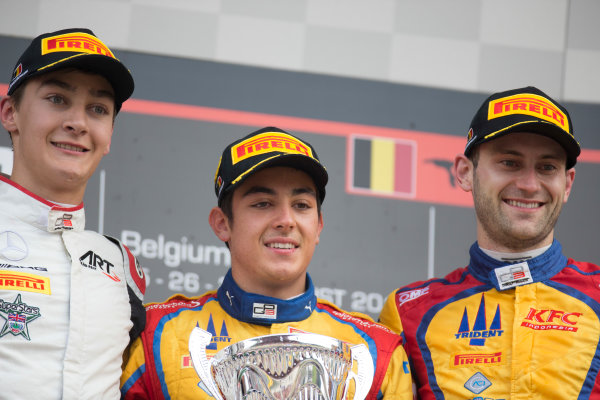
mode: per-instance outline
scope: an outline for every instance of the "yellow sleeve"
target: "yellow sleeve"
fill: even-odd
[[[404,331],[402,325],[396,304],[395,298],[397,290],[395,290],[389,294],[383,307],[379,317],[379,322],[385,325],[396,333],[400,334]]]
[[[411,400],[415,397],[413,393],[413,384],[408,358],[403,347],[400,344],[393,352],[386,374],[382,383],[381,390],[383,394],[383,399],[392,400]]]

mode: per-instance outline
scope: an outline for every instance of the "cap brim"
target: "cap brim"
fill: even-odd
[[[324,200],[325,194],[325,187],[328,181],[328,174],[324,166],[317,161],[304,155],[296,154],[281,154],[265,161],[253,168],[251,173],[248,173],[234,185],[229,187],[227,191],[233,190],[245,181],[250,176],[263,169],[279,166],[289,167],[304,171],[306,173],[312,178],[318,192],[318,195],[321,202]],[[223,195],[219,197],[222,199]]]
[[[103,55],[87,54],[82,54],[75,57],[65,59],[56,63],[49,67],[43,68],[28,76],[28,78],[65,68],[77,68],[96,73],[106,78],[112,86],[115,93],[115,100],[118,108],[131,96],[134,90],[134,81],[130,72],[122,63],[115,59]]]
[[[522,122],[510,128],[495,135],[493,138],[497,138],[505,135],[509,133],[520,132],[528,132],[540,134],[551,138],[558,142],[565,150],[567,157],[567,168],[570,168],[574,166],[580,153],[580,147],[576,140],[563,130],[554,124],[541,120],[537,120],[529,122]]]

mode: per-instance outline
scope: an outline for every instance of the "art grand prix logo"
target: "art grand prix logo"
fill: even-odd
[[[0,317],[5,318],[5,323],[0,332],[0,338],[10,333],[15,336],[22,336],[29,341],[30,339],[28,328],[28,324],[41,316],[39,308],[31,306],[21,301],[21,294],[18,294],[15,300],[11,303],[0,299]]]
[[[120,278],[116,274],[114,268],[114,264],[104,259],[100,256],[89,249],[84,255],[79,258],[81,265],[87,268],[94,270],[98,270],[111,279],[116,282],[120,282]]]
[[[469,344],[473,346],[484,346],[487,338],[498,337],[502,335],[504,331],[502,329],[500,308],[498,304],[495,313],[489,328],[486,321],[486,307],[484,294],[482,294],[480,304],[472,328],[471,328],[466,306],[465,308],[461,322],[458,331],[455,335],[455,339],[470,339]]]

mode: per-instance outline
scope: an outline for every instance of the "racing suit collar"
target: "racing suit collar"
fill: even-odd
[[[483,252],[476,241],[472,246],[469,251],[471,259],[468,268],[474,277],[483,282],[492,285],[498,290],[505,290],[508,288],[503,286],[503,282],[499,281],[497,272],[500,268],[523,266],[530,273],[530,279],[527,283],[539,282],[551,278],[567,265],[567,259],[562,253],[562,246],[555,238],[550,248],[540,255],[536,257],[523,261],[511,263],[494,259]]]
[[[228,314],[240,321],[254,324],[267,325],[275,323],[283,323],[303,320],[309,317],[315,307],[317,299],[314,292],[314,287],[310,277],[307,273],[307,289],[303,294],[290,300],[283,300],[267,296],[246,292],[237,285],[232,276],[230,268],[217,292],[217,297],[220,304]]]
[[[67,230],[82,231],[85,229],[85,215],[83,203],[73,207],[65,207],[39,197],[3,175],[0,175],[0,196],[6,196],[14,207],[14,216],[39,229],[50,232],[67,231]]]

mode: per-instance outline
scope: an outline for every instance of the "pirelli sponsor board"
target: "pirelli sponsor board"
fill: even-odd
[[[451,358],[450,367],[452,368],[471,367],[475,365],[485,366],[498,365],[503,364],[502,352],[496,352],[492,353],[470,353],[454,354]]]
[[[50,278],[22,272],[2,271],[0,274],[0,290],[7,290],[26,291],[50,295],[51,294],[50,283]]]
[[[560,126],[567,132],[572,135],[567,117],[557,106],[540,96],[532,94],[519,94],[490,101],[488,112],[488,120],[514,114],[523,114],[532,116],[555,124]]]
[[[262,154],[274,152],[281,152],[293,154],[302,154],[314,158],[311,148],[292,136],[277,132],[265,132],[243,141],[232,147],[231,152],[233,165],[250,157]]]
[[[83,33],[68,33],[42,39],[41,50],[43,55],[56,52],[73,52],[105,55],[115,59],[115,57],[108,47],[101,41],[97,38],[91,35]]]

